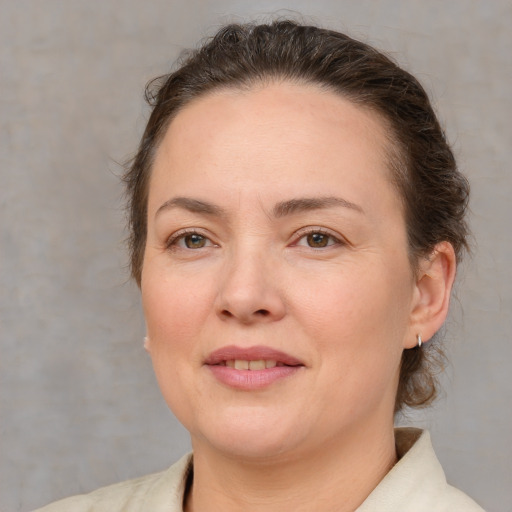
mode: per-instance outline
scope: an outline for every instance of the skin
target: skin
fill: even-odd
[[[426,342],[445,320],[455,269],[455,258],[450,243],[439,244],[430,258],[420,261],[418,273],[410,269],[403,211],[386,163],[387,130],[377,115],[359,108],[340,96],[313,86],[276,83],[244,91],[226,90],[208,94],[190,103],[174,118],[156,154],[149,190],[148,229],[141,288],[148,333],[148,348],[164,399],[191,435],[194,452],[194,484],[185,504],[188,511],[311,510],[311,504],[324,510],[355,510],[396,462],[393,433],[393,413],[402,351],[415,346],[418,332]],[[246,347],[262,345],[286,352],[304,363],[299,371],[264,388],[252,391],[234,389],[219,382],[203,362],[212,351],[227,345]],[[330,200],[314,208],[293,200],[334,198],[349,202],[352,206]],[[276,205],[286,202],[295,206],[276,212]],[[210,207],[182,201],[178,197],[208,203]],[[326,247],[310,247],[312,240],[320,240]]]

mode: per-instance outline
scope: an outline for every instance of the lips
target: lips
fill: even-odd
[[[247,348],[243,348],[235,346],[226,346],[211,353],[205,361],[205,365],[226,365],[227,362],[234,361],[246,361],[250,362],[257,361],[275,361],[277,366],[304,366],[301,361],[286,353],[264,346],[255,346]]]
[[[290,355],[277,350],[262,346],[256,346],[245,348],[234,346],[227,346],[212,352],[206,359],[204,364],[220,382],[230,387],[243,390],[255,390],[267,387],[275,382],[295,374],[305,367],[301,361]]]

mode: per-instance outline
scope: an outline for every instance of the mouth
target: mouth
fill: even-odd
[[[240,370],[262,370],[277,367],[290,366],[295,367],[304,365],[300,360],[284,352],[264,346],[254,346],[246,348],[235,346],[225,346],[211,353],[205,360],[205,364],[211,366],[224,366]]]
[[[297,374],[298,370],[305,368],[304,363],[289,354],[262,346],[244,348],[233,346],[228,346],[212,352],[203,363],[221,383],[230,387],[243,390],[255,390],[267,387],[275,382]]]
[[[285,366],[289,366],[279,361],[273,360],[254,360],[234,359],[232,360],[222,361],[217,365],[222,366],[226,366],[232,368],[236,370],[262,370],[270,368]]]

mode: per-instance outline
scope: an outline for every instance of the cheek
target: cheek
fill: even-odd
[[[201,362],[200,342],[201,334],[211,308],[208,298],[204,297],[207,289],[191,286],[190,280],[177,277],[170,278],[156,272],[147,271],[142,282],[142,299],[149,342],[149,350],[156,378],[164,398],[177,417],[185,424],[192,413],[188,397],[191,391],[200,392],[195,385],[194,374]]]
[[[409,275],[396,269],[394,274],[389,267],[380,269],[379,265],[361,267],[353,266],[350,272],[333,273],[325,288],[317,287],[301,290],[301,311],[295,314],[303,319],[303,326],[307,331],[308,337],[315,340],[325,364],[334,367],[337,374],[350,378],[354,384],[367,382],[373,379],[385,379],[395,375],[400,361],[403,340],[408,324],[408,314],[411,290]]]
[[[391,325],[400,323],[399,319],[403,320],[404,303],[406,298],[404,293],[397,293],[396,284],[389,279],[370,269],[353,266],[349,269],[331,273],[324,280],[318,275],[314,281],[304,281],[301,287],[296,290],[294,302],[300,304],[303,317],[308,323],[312,331],[317,333],[331,331],[339,336],[361,342],[366,340],[365,332],[385,330]],[[389,268],[384,273],[389,274]],[[297,315],[302,314],[297,310]]]
[[[185,277],[180,277],[179,272],[173,272],[172,279],[163,273],[146,274],[142,282],[142,299],[148,332],[151,339],[158,343],[173,344],[182,340],[185,341],[196,334],[200,330],[212,308],[213,297],[211,291],[211,286],[208,286],[204,279],[192,279]]]

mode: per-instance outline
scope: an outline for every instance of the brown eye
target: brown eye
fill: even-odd
[[[210,238],[198,232],[190,230],[191,231],[183,231],[173,234],[167,242],[166,244],[166,248],[171,251],[180,250],[185,250],[183,251],[204,249],[217,246],[211,241]]]
[[[200,235],[196,233],[192,234],[190,234],[183,237],[183,241],[185,246],[189,249],[194,249],[203,248],[206,244],[207,240],[206,237]]]
[[[326,234],[318,232],[309,233],[306,238],[308,246],[315,248],[323,248],[328,246],[329,242],[332,237]]]

